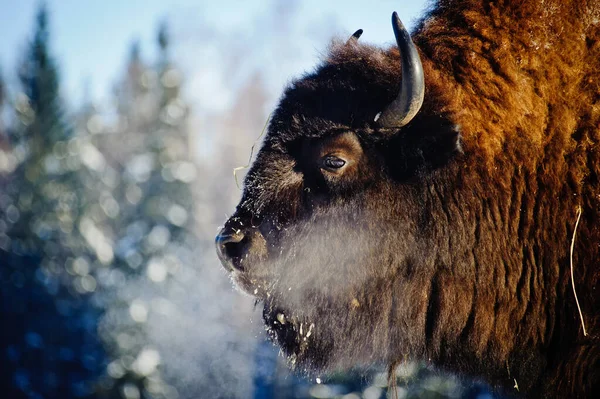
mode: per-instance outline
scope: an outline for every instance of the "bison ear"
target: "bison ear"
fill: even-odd
[[[462,153],[460,127],[444,119],[436,117],[422,117],[419,121],[404,128],[402,132],[391,138],[387,146],[387,161],[389,169],[395,177],[401,180],[406,180],[416,175],[420,172],[426,172],[443,167],[449,163],[453,158]]]

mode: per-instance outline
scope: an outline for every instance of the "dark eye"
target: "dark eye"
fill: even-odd
[[[323,157],[322,161],[322,165],[327,168],[330,169],[339,169],[343,167],[346,163],[346,161],[337,157],[330,155]]]

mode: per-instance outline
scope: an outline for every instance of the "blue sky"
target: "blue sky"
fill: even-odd
[[[175,48],[173,53],[187,75],[193,75],[200,65],[204,66],[203,76],[212,74],[207,69],[207,59],[211,59],[209,67],[217,71],[223,68],[220,58],[213,55],[219,51],[220,41],[230,39],[234,31],[242,46],[257,49],[253,54],[258,58],[281,29],[290,36],[280,41],[293,40],[299,47],[291,62],[281,64],[279,81],[308,68],[326,48],[327,42],[332,35],[346,35],[361,27],[365,31],[362,40],[379,44],[392,43],[393,37],[389,20],[392,11],[397,10],[409,28],[424,9],[424,1],[380,0],[374,2],[341,0],[271,0],[267,1],[145,0],[48,0],[51,16],[52,48],[59,61],[65,96],[72,102],[76,102],[82,95],[87,84],[95,99],[106,100],[115,81],[122,69],[132,41],[137,38],[141,41],[143,51],[150,59],[153,53],[155,30],[158,23],[166,18],[171,24]],[[38,0],[0,0],[0,13],[2,21],[0,25],[0,66],[5,78],[14,79],[16,65],[31,33]],[[293,27],[277,27],[277,13],[294,13]],[[219,85],[204,77],[207,87],[199,87],[203,91],[220,90]],[[275,16],[265,23],[265,15]],[[252,36],[253,41],[243,42]]]

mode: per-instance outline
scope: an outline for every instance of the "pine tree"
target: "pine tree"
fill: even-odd
[[[111,192],[120,207],[119,217],[106,227],[115,234],[115,266],[127,282],[127,287],[116,287],[106,293],[107,312],[100,330],[113,359],[106,370],[113,380],[107,394],[118,392],[135,392],[143,397],[162,398],[172,397],[174,389],[166,382],[159,366],[168,354],[162,352],[158,340],[154,336],[159,316],[152,305],[165,299],[173,288],[173,277],[184,272],[188,265],[192,265],[199,242],[192,231],[194,224],[194,201],[191,185],[195,179],[196,169],[190,159],[187,126],[188,109],[180,94],[182,79],[181,73],[169,58],[169,44],[167,28],[163,23],[158,33],[159,58],[153,66],[143,61],[137,41],[132,46],[126,71],[115,90],[118,118],[116,134],[99,135],[94,141],[118,176],[120,181]]]
[[[68,139],[72,137],[72,130],[65,120],[59,93],[59,78],[55,62],[50,54],[49,43],[48,12],[46,6],[42,5],[36,17],[36,29],[19,71],[22,93],[17,111],[20,124],[16,131],[18,141],[13,145],[25,148],[26,158],[19,168],[18,173],[24,180],[20,187],[19,198],[20,207],[24,211],[13,229],[13,237],[19,238],[25,247],[34,247],[41,242],[34,242],[39,239],[43,241],[49,238],[59,239],[60,226],[71,231],[76,218],[76,198],[65,198],[60,196],[74,191],[70,186],[77,184],[73,179],[79,165],[74,160],[64,156]],[[60,204],[63,200],[67,204]]]
[[[46,7],[42,5],[37,14],[34,36],[28,47],[19,72],[21,86],[15,106],[17,124],[13,129],[11,149],[19,163],[15,171],[5,178],[0,209],[0,222],[5,228],[5,235],[0,238],[0,309],[3,326],[0,338],[3,348],[7,348],[7,358],[2,358],[2,374],[10,380],[10,386],[2,393],[12,397],[85,397],[93,394],[93,381],[103,367],[103,352],[95,333],[95,320],[100,314],[89,300],[89,293],[95,290],[96,280],[93,276],[93,269],[98,262],[93,251],[80,233],[82,217],[86,211],[84,178],[81,159],[76,150],[78,144],[65,117],[59,92],[60,82],[55,61],[50,52],[49,15]]]
[[[19,76],[24,93],[35,116],[28,129],[23,130],[24,138],[30,140],[32,154],[47,151],[49,145],[61,140],[67,139],[71,136],[72,132],[64,122],[59,90],[59,78],[56,64],[49,52],[49,40],[48,11],[46,6],[42,5],[36,16],[36,30],[32,41],[29,46],[25,59],[22,64],[19,72]]]

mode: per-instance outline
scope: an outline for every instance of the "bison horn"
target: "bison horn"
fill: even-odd
[[[424,97],[424,76],[421,61],[417,50],[409,34],[400,20],[396,12],[392,13],[392,23],[394,32],[401,57],[401,64],[402,78],[400,91],[396,99],[384,109],[381,113],[376,116],[375,120],[381,127],[399,128],[409,123],[419,111],[422,105]]]
[[[352,44],[356,43],[363,33],[363,31],[362,29],[358,29],[358,30],[354,32],[352,36],[347,40],[346,45]]]

